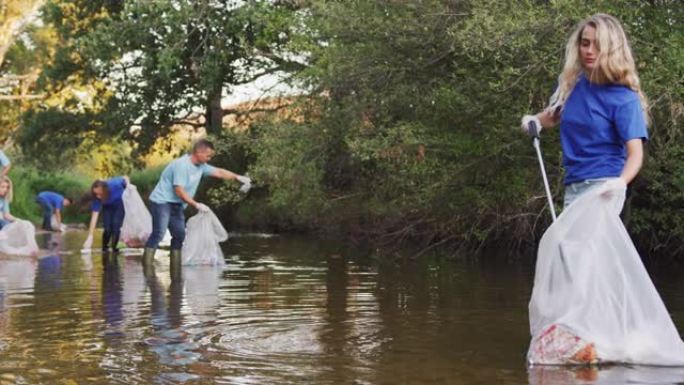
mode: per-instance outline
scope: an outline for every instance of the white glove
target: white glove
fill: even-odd
[[[623,179],[619,177],[609,179],[600,186],[598,192],[602,197],[607,198],[612,198],[615,194],[620,193],[624,193],[627,187]]]
[[[247,176],[238,175],[236,179],[241,183],[242,183],[242,185],[239,190],[239,191],[243,193],[247,193],[251,188],[251,180],[252,179]]]
[[[532,137],[539,136],[543,127],[542,127],[541,123],[539,119],[536,115],[525,115],[522,119],[521,126],[522,130]],[[536,134],[534,129],[531,129],[530,124],[532,121],[536,126]]]
[[[251,178],[245,175],[238,175],[236,178],[240,183],[245,184],[251,184]]]
[[[196,208],[199,212],[204,213],[209,212],[211,211],[209,207],[206,205],[201,203],[197,203]]]
[[[84,243],[82,247],[82,249],[91,249],[92,247],[93,240],[93,236],[89,234]]]

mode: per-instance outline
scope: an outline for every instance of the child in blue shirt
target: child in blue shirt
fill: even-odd
[[[606,14],[597,14],[582,22],[571,36],[567,44],[564,69],[559,78],[559,86],[552,98],[550,107],[534,116],[528,115],[523,118],[523,129],[528,130],[530,121],[535,121],[538,127],[551,128],[559,123],[565,175],[565,207],[569,206],[577,197],[595,185],[603,185],[605,195],[616,189],[624,190],[637,174],[643,164],[643,142],[648,139],[647,126],[647,102],[641,90],[632,53],[624,31],[618,20]]]
[[[88,236],[83,246],[84,250],[92,247],[92,241],[99,214],[101,211],[103,220],[102,250],[107,252],[111,239],[112,251],[118,252],[117,244],[118,244],[125,213],[122,197],[125,187],[129,184],[129,180],[127,176],[120,176],[105,180],[97,180],[92,184],[91,189],[92,200],[91,207],[91,217]]]

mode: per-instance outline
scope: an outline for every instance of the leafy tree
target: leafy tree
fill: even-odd
[[[536,159],[527,138],[517,129],[522,114],[543,108],[554,88],[567,38],[578,21],[596,12],[610,13],[622,20],[632,40],[646,94],[652,95],[652,137],[651,158],[634,191],[632,229],[640,235],[663,231],[643,244],[653,248],[680,218],[671,216],[671,210],[681,204],[677,185],[666,184],[657,194],[652,188],[660,185],[653,172],[665,173],[665,179],[683,163],[675,140],[680,132],[682,89],[682,7],[675,1],[519,1],[472,0],[466,1],[428,0],[418,2],[361,0],[344,2],[313,1],[307,21],[311,39],[301,50],[309,54],[311,66],[302,75],[312,91],[307,102],[313,106],[303,123],[272,121],[268,130],[262,128],[254,174],[270,188],[270,204],[275,207],[295,207],[302,223],[315,223],[317,228],[341,230],[354,237],[369,238],[391,245],[401,239],[422,240],[427,248],[444,243],[468,247],[486,245],[502,239],[517,244],[529,244],[549,223]],[[563,196],[558,135],[551,130],[542,141],[556,198]],[[664,198],[673,205],[662,208],[647,200]],[[677,234],[684,234],[677,224]]]
[[[54,63],[43,71],[45,89],[52,92],[76,83],[87,87],[91,97],[88,104],[73,98],[58,106],[39,105],[24,118],[25,129],[21,145],[36,151],[44,147],[42,142],[59,131],[59,138],[67,148],[73,139],[92,134],[101,138],[117,138],[134,143],[136,152],[145,152],[159,139],[169,134],[175,125],[205,126],[209,133],[220,131],[224,110],[220,102],[233,86],[246,83],[266,74],[299,69],[302,65],[288,58],[285,48],[293,31],[292,21],[293,5],[283,2],[210,0],[194,1],[75,1],[53,0],[45,7],[45,20],[56,28],[63,43],[54,56]],[[62,125],[68,122],[74,125],[67,128]],[[58,119],[59,113],[67,116]]]

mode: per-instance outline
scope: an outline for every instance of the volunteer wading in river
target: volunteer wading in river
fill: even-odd
[[[568,206],[579,196],[593,186],[600,185],[606,194],[617,188],[625,189],[641,169],[643,158],[643,141],[647,140],[647,101],[641,89],[632,53],[625,33],[619,21],[610,15],[597,14],[582,22],[571,36],[566,46],[564,67],[559,78],[559,85],[551,99],[550,106],[540,113],[523,117],[522,125],[524,130],[528,130],[530,121],[535,121],[538,127],[550,128],[560,123],[560,132],[565,174],[565,189],[564,206]]]
[[[91,217],[88,236],[83,246],[83,249],[90,249],[92,246],[93,236],[100,211],[102,213],[103,221],[102,250],[107,252],[111,239],[112,251],[117,252],[118,250],[117,246],[120,236],[125,213],[122,197],[124,189],[130,182],[128,176],[120,176],[105,180],[97,180],[92,184],[91,189],[92,200],[91,207]]]
[[[662,363],[679,362],[684,350],[667,312],[642,265],[637,253],[615,213],[606,217],[603,205],[587,211],[586,199],[597,196],[607,204],[611,202],[624,202],[622,194],[641,168],[643,160],[643,143],[647,138],[647,102],[641,90],[630,46],[623,28],[617,19],[605,14],[596,14],[579,23],[566,45],[565,63],[549,107],[540,113],[523,117],[522,128],[529,131],[533,126],[549,128],[559,124],[565,176],[565,213],[549,228],[540,241],[533,293],[530,302],[530,324],[533,338],[528,353],[529,364],[584,364],[601,362]],[[644,341],[664,345],[664,341],[672,342],[661,356]],[[598,223],[603,223],[587,234],[582,231]]]
[[[163,170],[159,181],[149,198],[153,224],[152,232],[145,246],[143,257],[143,262],[149,262],[154,256],[155,251],[168,228],[172,237],[171,244],[171,257],[172,263],[180,261],[181,250],[185,236],[185,219],[183,210],[188,205],[192,206],[202,213],[210,210],[207,206],[193,199],[202,177],[209,176],[226,180],[237,180],[247,186],[251,184],[250,178],[236,174],[225,169],[213,167],[207,163],[214,156],[214,145],[209,141],[201,138],[193,145],[192,152],[174,160]]]

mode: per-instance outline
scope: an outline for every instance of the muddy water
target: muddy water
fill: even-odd
[[[0,384],[445,384],[618,384],[627,383],[672,384],[684,381],[684,370],[662,368],[620,367],[589,369],[526,368],[525,355],[529,339],[527,309],[533,273],[531,264],[498,262],[438,262],[434,259],[398,264],[382,262],[337,245],[301,237],[237,234],[224,245],[227,266],[222,269],[207,267],[185,267],[180,278],[171,279],[167,256],[159,255],[153,269],[143,269],[138,251],[112,255],[79,253],[85,234],[71,230],[63,235],[41,235],[40,243],[47,251],[39,258],[0,258]],[[657,285],[678,326],[684,325],[684,279],[672,269],[654,273]]]

